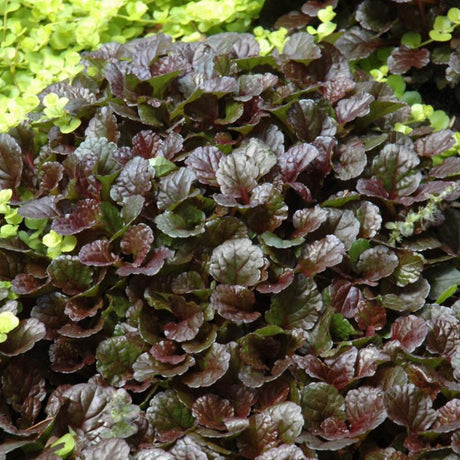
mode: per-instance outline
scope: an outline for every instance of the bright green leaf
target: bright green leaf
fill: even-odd
[[[51,445],[51,447],[55,447],[63,445],[61,446],[59,450],[55,451],[55,454],[63,458],[67,457],[73,450],[75,446],[75,441],[73,437],[70,433],[66,433]]]
[[[420,34],[415,32],[410,31],[403,34],[401,38],[401,44],[406,46],[410,48],[415,48],[419,46],[422,40],[422,38]]]

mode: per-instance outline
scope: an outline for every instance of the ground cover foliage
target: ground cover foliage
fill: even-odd
[[[0,33],[0,133],[20,123],[38,104],[37,94],[50,84],[76,75],[81,69],[79,65],[79,52],[95,50],[103,43],[115,41],[122,43],[148,33],[164,32],[177,39],[196,40],[203,35],[226,31],[247,32],[263,5],[264,0],[144,0],[64,0],[4,0],[0,6],[2,22]]]
[[[2,452],[10,458],[214,459],[218,458],[279,459],[363,458],[368,459],[454,458],[460,454],[460,304],[456,290],[459,282],[460,216],[458,208],[460,163],[455,155],[453,132],[412,120],[408,135],[394,130],[395,123],[406,123],[411,111],[385,82],[374,81],[363,71],[350,72],[348,59],[333,45],[301,32],[291,35],[283,50],[263,57],[252,34],[216,34],[199,43],[173,43],[167,36],[158,35],[124,44],[107,44],[83,57],[84,70],[73,82],[51,85],[40,97],[66,98],[66,112],[81,123],[65,134],[51,121],[41,121],[45,103],[30,117],[33,127],[24,125],[0,136],[0,211],[6,223],[0,227],[0,272],[3,282],[0,324]]]
[[[298,30],[317,22],[318,8],[333,7],[336,14],[334,21],[337,26],[337,34],[333,39],[336,45],[353,63],[371,73],[376,80],[387,80],[395,90],[398,96],[406,99],[411,104],[424,102],[458,117],[460,69],[459,61],[460,19],[459,3],[455,0],[420,1],[382,0],[355,0],[349,1],[327,0],[323,2],[308,1],[277,19],[275,25],[292,30]],[[412,91],[404,97],[406,87]]]

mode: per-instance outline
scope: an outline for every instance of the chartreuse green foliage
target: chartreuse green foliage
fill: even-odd
[[[40,103],[37,95],[49,84],[72,77],[81,69],[79,52],[93,50],[102,43],[115,41],[123,43],[132,38],[154,31],[164,31],[177,39],[194,40],[206,35],[227,30],[239,32],[247,31],[263,6],[264,0],[59,0],[1,0],[0,5],[0,17],[2,21],[0,28],[0,133],[17,124]],[[57,124],[63,132],[70,132],[78,126],[79,121],[64,112],[65,99],[54,100],[50,94],[45,101],[48,109],[47,117],[57,117]]]
[[[15,315],[15,314],[9,311],[0,312],[0,343],[5,342],[7,338],[7,334],[16,328],[19,324],[19,319]]]
[[[73,450],[75,446],[75,442],[74,438],[70,432],[65,434],[52,444],[51,443],[51,447],[59,447],[54,453],[62,458],[67,458]]]
[[[67,235],[63,236],[52,230],[45,234],[44,233],[48,223],[48,219],[24,218],[18,214],[18,207],[10,204],[13,193],[12,189],[4,189],[0,191],[0,214],[4,216],[0,219],[0,223],[4,223],[0,227],[0,238],[4,238],[17,237],[30,248],[39,253],[44,254],[51,259],[57,258],[63,253],[70,252],[74,249],[77,243],[76,239],[74,235]],[[31,197],[26,192],[23,198]],[[23,229],[19,230],[21,223],[23,223]]]
[[[320,22],[317,28],[310,26],[307,27],[307,32],[312,35],[317,37],[318,41],[322,40],[333,33],[337,26],[334,22],[332,22],[336,15],[331,4],[325,8],[318,10],[317,16]]]

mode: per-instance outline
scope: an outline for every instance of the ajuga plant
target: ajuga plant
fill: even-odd
[[[355,65],[371,73],[375,78],[391,76],[390,84],[398,86],[407,84],[412,91],[406,96],[408,103],[419,102],[419,96],[411,92],[415,90],[420,92],[425,103],[433,104],[437,108],[458,115],[460,68],[459,44],[460,40],[460,12],[458,1],[394,0],[368,0],[352,1],[328,0],[323,2],[309,1],[302,6],[300,11],[294,11],[278,19],[276,26],[295,30],[318,22],[320,8],[334,8],[337,14],[334,20],[337,24],[336,33],[332,38],[336,45]]]
[[[460,305],[459,296],[460,212],[458,208],[460,159],[440,156],[455,143],[449,130],[436,131],[420,121],[407,136],[392,127],[405,122],[409,109],[384,82],[371,81],[364,72],[351,73],[347,59],[337,48],[306,33],[293,33],[281,51],[260,57],[258,44],[251,34],[223,33],[195,43],[176,43],[162,34],[121,45],[112,43],[83,56],[84,69],[71,84],[55,84],[40,95],[44,102],[50,93],[67,100],[66,110],[82,124],[65,134],[51,121],[42,121],[43,103],[26,124],[0,136],[0,180],[4,237],[0,241],[0,268],[3,302],[0,315],[8,313],[6,339],[0,346],[2,452],[7,458],[218,459],[398,459],[453,458],[460,454]]]

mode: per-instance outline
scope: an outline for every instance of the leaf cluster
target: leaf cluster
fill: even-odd
[[[115,2],[108,0],[87,1],[83,0],[50,1],[44,0],[5,0],[0,7],[2,22],[0,34],[0,133],[23,121],[27,113],[35,108],[39,102],[37,96],[44,88],[53,83],[73,77],[81,70],[79,52],[94,50],[103,43],[114,41],[122,43],[139,36],[154,32],[163,31],[174,37],[195,40],[205,34],[227,31],[242,32],[247,31],[263,5],[263,0],[253,0],[249,2],[241,0],[186,0],[119,0]]]
[[[282,49],[263,56],[252,34],[224,33],[193,43],[179,43],[162,34],[121,44],[113,42],[83,56],[84,70],[72,82],[49,86],[29,123],[0,136],[0,183],[3,215],[18,214],[17,231],[0,239],[0,275],[18,298],[5,300],[0,312],[9,311],[20,320],[0,347],[2,453],[33,458],[179,458],[316,459],[358,455],[363,458],[420,458],[460,451],[459,268],[460,215],[458,208],[460,166],[454,157],[440,165],[434,161],[454,144],[451,130],[435,131],[423,121],[407,135],[394,129],[395,122],[405,123],[411,111],[386,84],[351,72],[347,57],[325,40],[318,43],[307,33],[293,33]],[[67,100],[67,111],[81,123],[66,133],[42,118],[49,92]],[[393,239],[390,224],[404,223],[421,211],[424,219],[411,219],[412,231]],[[68,237],[76,244],[60,254],[48,251]]]
[[[460,78],[460,73],[458,45],[460,37],[460,11],[457,2],[440,2],[385,0],[364,0],[355,2],[331,1],[322,2],[308,1],[302,6],[300,11],[294,11],[278,19],[275,25],[293,31],[322,21],[320,16],[325,9],[334,7],[337,15],[334,21],[338,26],[338,31],[329,38],[356,67],[366,70],[377,80],[386,81],[394,88],[398,96],[412,105],[421,102],[420,93],[424,102],[452,115],[458,115],[457,107],[460,99],[457,89]],[[442,122],[438,119],[443,114],[438,113],[434,124]],[[447,127],[448,122],[441,127]]]

